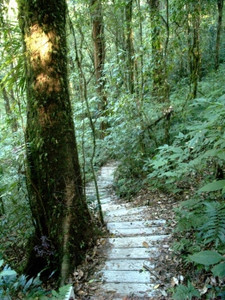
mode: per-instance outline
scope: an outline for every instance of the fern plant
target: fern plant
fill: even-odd
[[[174,210],[176,213],[177,225],[175,231],[178,232],[185,232],[193,230],[195,230],[203,224],[204,224],[205,220],[205,215],[202,214],[202,206],[203,200],[195,197],[194,198],[181,202],[177,209],[176,207]]]
[[[204,202],[205,208],[204,214],[206,218],[206,222],[201,226],[199,228],[199,235],[204,242],[204,244],[214,243],[217,249],[217,247],[225,244],[225,204],[214,201],[212,202]]]

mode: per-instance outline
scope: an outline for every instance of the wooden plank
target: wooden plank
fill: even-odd
[[[126,204],[115,204],[111,202],[110,204],[110,202],[106,203],[103,203],[101,200],[102,205],[102,209],[104,212],[117,211],[124,208],[125,210],[127,206]]]
[[[111,229],[109,229],[109,232],[116,235],[131,236],[151,235],[155,234],[159,235],[164,233],[165,230],[164,230],[159,227],[146,227],[144,228],[130,228],[132,229],[125,228],[121,228],[115,229],[117,228]]]
[[[131,215],[144,213],[142,212],[147,211],[147,208],[145,207],[136,207],[134,208],[121,208],[116,211],[112,211],[107,213],[106,216],[109,217],[116,217],[126,215],[126,216]]]
[[[114,260],[108,260],[106,261],[104,266],[104,270],[123,271],[138,271],[143,270],[143,265],[145,265],[152,269],[154,268],[154,264],[152,264],[149,260],[145,259],[130,259],[124,260],[120,259],[116,259]]]
[[[169,236],[167,235],[153,235],[153,236],[127,237],[122,237],[110,238],[108,239],[109,243],[113,245],[113,247],[118,248],[133,248],[131,247],[137,248],[141,248],[146,247],[147,243],[150,247],[151,246],[153,242],[159,241],[164,239],[165,238]]]
[[[149,296],[147,297],[152,297],[156,295],[156,291],[154,290],[154,286],[153,284],[141,283],[103,283],[102,287],[105,291],[109,293],[113,293],[116,295],[118,294],[122,296],[134,295],[140,297]],[[121,299],[123,298],[118,298]]]
[[[151,279],[150,273],[147,271],[137,271],[129,270],[131,271],[111,270],[102,270],[101,272],[103,280],[108,283],[110,282],[115,283],[150,283]]]
[[[148,220],[144,221],[139,221],[121,222],[110,222],[107,224],[107,228],[109,229],[118,228],[142,228],[146,226],[148,227],[153,226],[158,226],[163,225],[167,222],[164,220]]]
[[[148,259],[153,256],[153,257],[157,256],[158,250],[158,248],[156,247],[153,247],[149,248],[113,248],[109,250],[107,256],[109,260],[116,259],[125,259],[123,260],[130,259],[141,259],[145,260]]]

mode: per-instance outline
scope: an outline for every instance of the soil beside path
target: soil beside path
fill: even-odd
[[[165,259],[169,259],[171,252],[168,242],[170,236],[168,227],[166,225],[166,220],[170,219],[172,207],[172,200],[167,200],[165,205],[164,195],[157,195],[145,193],[141,194],[136,197],[135,202],[125,202],[118,199],[115,195],[112,188],[113,180],[113,176],[118,164],[115,162],[111,162],[101,168],[98,178],[98,184],[104,218],[108,232],[108,236],[98,241],[98,245],[95,251],[98,255],[98,262],[100,262],[95,272],[88,280],[83,288],[77,291],[78,299],[91,299],[95,300],[120,299],[126,300],[131,299],[169,299],[166,290],[170,284],[171,279],[171,275],[168,268],[164,267]],[[90,183],[86,188],[86,193],[89,200],[94,198],[95,193],[94,184]],[[79,269],[76,275],[79,276]]]

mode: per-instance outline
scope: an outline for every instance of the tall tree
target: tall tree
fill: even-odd
[[[217,28],[216,45],[215,62],[215,69],[217,70],[219,66],[219,58],[220,44],[221,36],[222,26],[223,12],[224,0],[217,0],[218,15]]]
[[[140,72],[139,70],[140,76],[139,92],[139,96],[142,104],[143,101],[143,97],[144,79],[143,69],[144,67],[144,63],[143,46],[143,23],[142,25],[143,20],[141,4],[141,0],[137,0],[137,4],[139,20],[139,36],[141,52],[140,53]]]
[[[5,110],[6,114],[10,120],[11,121],[10,124],[13,132],[17,131],[18,127],[17,121],[14,114],[13,113],[11,106],[11,100],[13,99],[14,104],[15,102],[15,98],[13,92],[13,90],[11,90],[11,98],[9,95],[5,87],[4,88],[4,83],[3,85],[0,78],[0,89],[2,92],[3,97],[4,101]]]
[[[187,2],[187,12],[188,16],[187,21],[188,30],[189,56],[190,81],[190,92],[188,97],[189,99],[196,98],[197,94],[200,68],[201,57],[200,50],[200,21],[201,7],[200,0],[193,0],[189,2]]]
[[[104,27],[102,11],[102,7],[101,0],[91,0],[90,4],[91,4],[92,29],[92,35],[94,47],[94,60],[95,74],[97,86],[96,90],[100,99],[99,111],[104,118],[107,104],[107,99],[105,91],[104,67],[105,57],[105,48],[104,31]],[[102,121],[100,126],[102,131],[101,136],[104,137],[104,131],[107,126],[106,121]]]
[[[11,16],[9,19],[9,9],[7,9],[6,5],[7,4],[3,2],[0,6],[0,23],[1,31],[0,35],[1,53],[1,59],[4,66],[1,69],[2,74],[1,74],[3,78],[0,78],[0,90],[3,96],[5,109],[6,114],[10,120],[10,124],[13,131],[17,131],[18,125],[17,119],[13,109],[16,105],[16,101],[12,85],[8,84],[4,77],[9,77],[12,82],[14,76],[16,78],[14,62],[15,62],[15,49],[9,46],[9,42],[14,41],[12,40],[17,38],[13,34],[13,28],[15,27],[13,21],[17,21]],[[16,14],[15,17],[16,19]]]
[[[168,100],[168,93],[167,72],[165,67],[164,54],[163,35],[163,31],[162,18],[160,14],[160,0],[148,0],[150,8],[151,33],[151,37],[152,43],[151,41],[152,53],[152,96],[159,101],[164,102]]]
[[[19,8],[19,18],[24,44],[26,67],[27,95],[27,125],[26,129],[27,161],[27,184],[30,204],[34,221],[35,231],[32,241],[26,270],[28,274],[34,274],[45,268],[52,270],[57,270],[63,284],[68,277],[69,273],[80,260],[82,251],[88,243],[93,233],[90,216],[82,192],[82,184],[75,137],[74,127],[69,96],[67,75],[66,32],[66,0],[60,0],[56,1],[52,0],[45,1],[41,0],[18,0]]]
[[[134,52],[133,39],[132,20],[132,12],[133,0],[127,0],[125,4],[125,20],[126,28],[125,33],[126,41],[126,45],[125,50],[126,48],[126,54],[127,66],[128,74],[127,78],[129,90],[132,95],[134,92]]]

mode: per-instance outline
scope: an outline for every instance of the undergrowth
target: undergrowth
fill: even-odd
[[[116,186],[118,195],[129,198],[142,187],[148,185],[150,189],[155,188],[171,193],[182,200],[175,210],[177,223],[174,234],[174,242],[173,246],[174,254],[182,259],[183,268],[187,272],[183,283],[173,289],[173,299],[225,299],[225,285],[224,281],[225,275],[225,206],[224,202],[225,192],[225,178],[224,174],[225,156],[225,89],[222,80],[225,69],[223,65],[218,73],[213,72],[199,83],[199,97],[187,103],[182,89],[171,94],[171,104],[174,108],[170,130],[170,143],[163,143],[163,126],[159,123],[154,129],[155,138],[144,131],[144,126],[139,126],[139,134],[136,134],[137,126],[132,128],[134,141],[130,144],[123,133],[123,141],[125,145],[123,149],[125,153],[118,170]],[[129,124],[135,124],[134,117],[131,122],[123,120],[131,131]],[[140,143],[140,134],[144,139],[145,145]],[[147,117],[150,118],[151,109]]]
[[[35,278],[29,278],[24,275],[20,275],[8,265],[4,264],[4,260],[0,260],[0,299],[5,300],[17,300],[21,299],[22,300],[31,299],[35,300],[36,299],[43,300],[52,299],[63,300],[68,292],[71,285],[66,285],[62,287],[57,291],[53,290],[48,290],[44,288],[42,283],[38,276]]]

